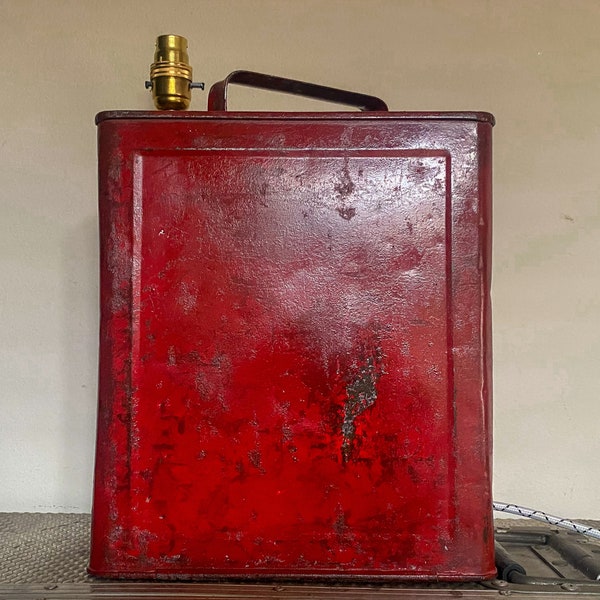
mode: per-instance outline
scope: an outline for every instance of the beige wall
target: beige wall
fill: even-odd
[[[596,0],[377,0],[135,1],[0,1],[0,364],[0,510],[81,511],[89,510],[93,454],[97,345],[97,274],[95,113],[103,109],[150,109],[150,97],[143,87],[157,34],[169,32],[188,36],[196,78],[211,83],[237,68],[248,68],[362,91],[383,97],[394,110],[488,110],[495,113],[494,341],[495,355],[495,497],[571,516],[599,518],[600,387],[600,3]],[[314,105],[288,98],[232,91],[232,108],[294,109]],[[196,91],[193,108],[204,109],[206,94]]]

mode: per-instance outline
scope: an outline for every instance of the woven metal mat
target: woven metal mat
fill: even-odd
[[[80,583],[94,580],[85,573],[89,554],[90,526],[90,514],[0,513],[0,582],[4,584],[61,583]]]

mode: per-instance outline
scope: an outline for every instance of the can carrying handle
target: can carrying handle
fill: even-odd
[[[227,92],[229,84],[234,83],[245,86],[302,96],[355,107],[363,111],[387,111],[388,107],[384,101],[376,97],[355,92],[310,83],[296,80],[243,70],[231,72],[225,79],[216,83],[211,87],[208,98],[208,111],[227,111]]]

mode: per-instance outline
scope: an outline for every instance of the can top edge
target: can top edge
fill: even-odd
[[[462,121],[476,121],[495,125],[495,118],[491,113],[474,111],[438,112],[431,111],[413,112],[366,112],[350,111],[328,112],[261,112],[205,111],[153,111],[131,110],[111,110],[98,113],[95,119],[96,124],[109,120],[122,119],[155,120],[159,119],[170,120],[285,120],[342,120],[346,119],[361,120],[439,120]]]

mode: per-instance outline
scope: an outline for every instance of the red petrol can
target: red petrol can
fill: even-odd
[[[490,253],[492,116],[486,113],[340,112],[336,113],[126,112],[98,114],[101,257],[101,298],[99,410],[90,572],[107,577],[197,578],[208,577],[468,580],[494,577],[490,471],[491,455]]]

